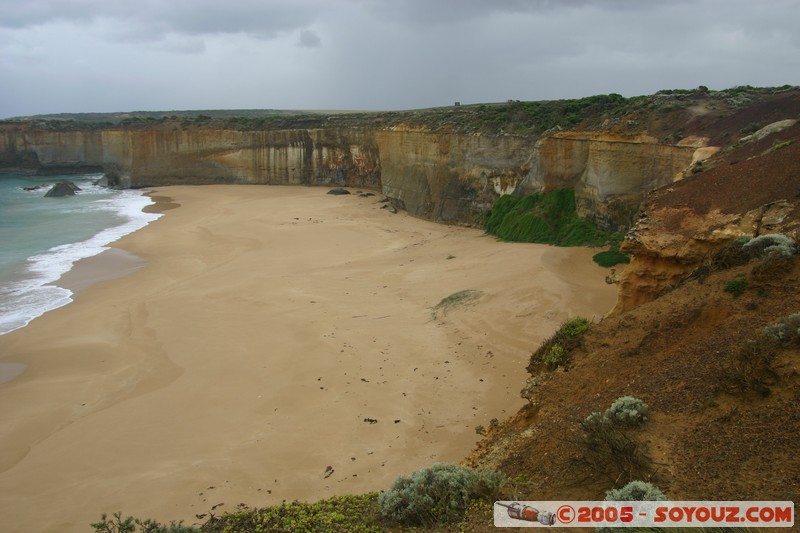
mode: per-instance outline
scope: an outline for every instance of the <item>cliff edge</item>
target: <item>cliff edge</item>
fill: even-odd
[[[800,335],[800,261],[795,244],[782,249],[758,248],[766,242],[797,242],[800,237],[800,111],[796,96],[743,110],[705,130],[710,139],[729,138],[727,145],[698,164],[683,178],[649,193],[643,210],[621,248],[634,256],[621,279],[619,301],[615,311],[569,341],[557,334],[531,355],[528,381],[521,394],[530,402],[506,422],[493,425],[467,462],[471,466],[497,468],[512,478],[510,490],[542,500],[599,500],[610,490],[637,479],[654,483],[672,500],[793,500],[800,498],[800,462],[792,444],[800,437]],[[635,428],[596,423],[617,400],[632,396],[648,404],[647,420]]]
[[[232,116],[230,111],[175,115],[161,114],[60,115],[55,117],[32,117],[0,123],[0,169],[55,174],[102,171],[118,187],[216,183],[285,184],[348,186],[379,189],[399,207],[418,217],[452,223],[481,224],[496,199],[503,194],[525,194],[561,188],[574,188],[579,214],[612,231],[627,230],[635,220],[649,191],[672,183],[690,173],[696,165],[737,140],[741,123],[752,110],[762,120],[769,115],[755,108],[771,107],[779,115],[800,100],[798,88],[786,87],[767,89],[742,87],[715,92],[702,87],[687,91],[662,91],[654,95],[628,98],[613,94],[550,102],[508,102],[401,112],[335,114],[326,115],[306,113]]]

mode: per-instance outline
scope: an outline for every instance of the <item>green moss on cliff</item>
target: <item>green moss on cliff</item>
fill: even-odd
[[[630,263],[630,257],[619,250],[619,245],[615,242],[609,250],[598,253],[593,256],[593,260],[599,265],[605,267],[611,267],[620,264],[625,264]]]
[[[574,189],[560,189],[544,194],[536,193],[525,197],[503,196],[497,200],[487,220],[486,231],[506,241],[540,243],[561,246],[601,246],[615,240],[617,236],[599,229],[593,222],[579,218],[576,211]]]

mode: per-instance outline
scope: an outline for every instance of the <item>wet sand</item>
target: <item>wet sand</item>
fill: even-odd
[[[82,531],[104,511],[195,523],[195,514],[233,510],[237,504],[259,505],[388,488],[396,476],[436,462],[459,462],[479,438],[474,427],[513,414],[523,402],[519,397],[530,352],[563,321],[577,315],[600,318],[615,304],[616,288],[603,282],[607,271],[591,263],[592,250],[500,243],[478,230],[441,225],[382,210],[375,197],[329,196],[323,188],[240,186],[162,187],[152,193],[169,212],[149,226],[114,243],[117,251],[96,256],[91,264],[77,265],[67,281],[78,290],[74,302],[0,338],[0,362],[26,365],[22,374],[0,386],[0,510],[4,531]],[[446,296],[466,289],[480,291],[479,298],[434,314],[433,309]],[[123,269],[125,276],[104,280],[103,271]]]

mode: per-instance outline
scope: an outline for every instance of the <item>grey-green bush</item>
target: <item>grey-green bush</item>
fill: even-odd
[[[753,257],[763,257],[775,253],[785,257],[791,257],[796,251],[795,245],[794,241],[781,234],[766,234],[754,238],[743,244],[742,249],[746,251]]]
[[[667,501],[668,499],[664,493],[657,487],[651,483],[638,480],[633,480],[621,488],[608,490],[604,500],[610,502],[635,501]],[[595,530],[602,533],[627,533],[634,529],[619,527],[599,527]]]
[[[507,480],[502,473],[488,470],[479,471],[464,467],[446,464],[437,464],[415,471],[409,477],[401,476],[396,479],[392,488],[379,496],[378,503],[381,514],[386,519],[403,524],[416,525],[456,522],[462,519],[472,499],[494,500],[499,490]]]
[[[583,430],[587,437],[603,434],[605,432],[611,427],[611,423],[604,413],[594,412],[587,416],[581,424]]]
[[[624,396],[617,399],[605,413],[605,417],[609,419],[614,425],[621,427],[636,427],[640,426],[647,421],[647,416],[649,412],[649,406],[640,399],[630,396]]]
[[[591,413],[581,424],[585,433],[590,434],[608,430],[610,427],[625,428],[632,428],[639,427],[647,421],[647,416],[649,412],[649,407],[646,403],[639,399],[631,396],[622,396],[613,402],[611,406],[603,413],[597,412]]]
[[[638,480],[633,480],[621,488],[608,490],[604,501],[666,501],[667,497],[660,489],[651,483]]]
[[[775,342],[783,346],[800,343],[800,313],[794,313],[787,316],[777,323],[766,326],[762,331],[762,335],[769,341]]]

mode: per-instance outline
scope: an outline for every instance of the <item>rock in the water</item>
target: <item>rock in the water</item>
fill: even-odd
[[[347,195],[352,194],[347,189],[341,188],[336,188],[329,190],[327,194],[334,195]]]
[[[397,209],[392,205],[388,203],[385,203],[381,208],[381,209],[385,209],[389,211],[391,213],[395,214],[397,213]]]
[[[44,187],[43,185],[35,185],[37,186],[25,187],[22,189],[25,191],[35,191],[40,189]]]
[[[71,196],[75,195],[75,192],[82,190],[72,182],[67,180],[63,180],[56,183],[45,195],[45,197],[58,197]]]

